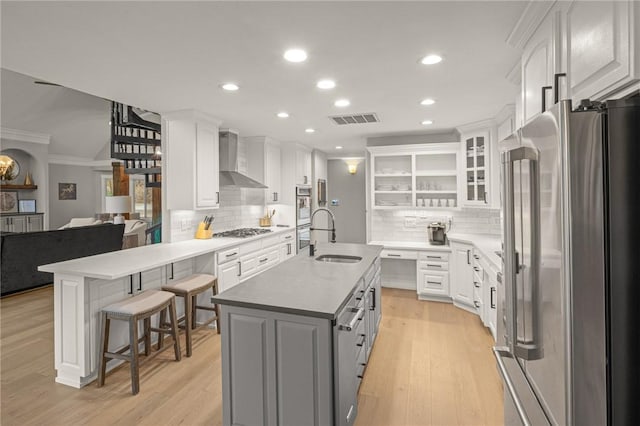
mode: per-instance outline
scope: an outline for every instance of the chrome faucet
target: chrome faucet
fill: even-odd
[[[310,225],[311,223],[310,231],[319,230],[331,232],[331,238],[330,243],[336,243],[335,216],[329,209],[321,207],[313,211],[310,217]],[[320,211],[326,211],[329,215],[331,219],[331,228],[313,228],[313,219],[316,213]],[[315,244],[310,244],[310,256],[313,256],[315,251]]]

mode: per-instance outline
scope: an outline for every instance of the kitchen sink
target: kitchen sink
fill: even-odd
[[[341,263],[356,263],[361,261],[362,257],[357,256],[343,255],[336,255],[329,254],[325,255],[322,255],[315,258],[318,261],[324,262]]]

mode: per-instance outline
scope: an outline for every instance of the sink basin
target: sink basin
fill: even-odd
[[[356,263],[362,260],[362,257],[357,256],[341,255],[336,255],[329,254],[325,255],[322,255],[315,258],[318,261],[324,262],[341,263]]]

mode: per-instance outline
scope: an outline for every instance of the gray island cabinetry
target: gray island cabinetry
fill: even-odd
[[[380,291],[380,254],[382,246],[354,244],[321,244],[313,257],[304,251],[292,259],[213,297],[211,301],[221,305],[223,414],[224,425],[348,425],[354,423],[357,413],[357,393],[378,328],[381,316]],[[351,263],[324,261],[317,258],[336,255],[343,256],[339,261],[361,260]]]

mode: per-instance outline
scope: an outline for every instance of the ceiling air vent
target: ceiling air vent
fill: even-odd
[[[357,114],[337,116],[333,116],[329,117],[335,124],[340,125],[359,124],[376,123],[380,121],[375,113],[364,113],[362,114]]]

